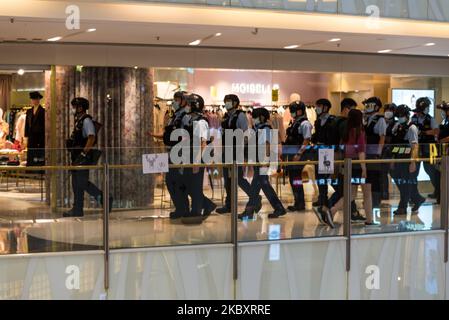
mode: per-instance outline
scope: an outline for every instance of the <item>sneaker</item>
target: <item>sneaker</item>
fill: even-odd
[[[215,210],[217,212],[215,213],[222,214],[226,214],[231,213],[231,209],[228,207],[224,206],[224,207],[219,208]]]
[[[84,215],[85,214],[81,211],[75,210],[76,209],[71,209],[70,211],[63,213],[63,217],[83,217]]]
[[[244,212],[238,215],[238,219],[240,220],[253,219],[254,215],[254,210],[251,210],[247,208]]]
[[[279,208],[277,209],[272,213],[268,215],[269,220],[270,219],[274,218],[278,218],[282,216],[286,215],[287,211],[283,208]]]
[[[417,202],[419,203],[415,203],[414,207],[412,209],[412,213],[416,213],[420,210],[419,209],[425,201],[427,199],[423,198],[422,199]]]
[[[320,224],[325,224],[324,217],[324,213],[323,213],[321,208],[313,207],[313,211],[318,219]]]
[[[357,213],[353,214],[351,214],[351,221],[354,223],[362,222],[366,221],[366,218],[362,216],[358,211]]]

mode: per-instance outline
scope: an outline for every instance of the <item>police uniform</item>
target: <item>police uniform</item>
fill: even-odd
[[[445,118],[442,122],[439,127],[439,134],[438,139],[439,141],[445,138],[449,137],[449,119],[447,118]],[[448,151],[447,144],[441,144],[440,147],[440,156],[442,156],[449,155]]]
[[[248,129],[248,119],[244,111],[238,109],[227,113],[224,118],[221,125],[222,129],[222,141],[223,161],[225,164],[225,157],[228,153],[228,149],[232,148],[233,156],[233,160],[236,161],[237,159],[237,153],[242,151],[238,149],[236,145],[236,140],[234,137],[233,141],[226,141],[225,137],[226,133],[226,130],[233,130],[240,129],[245,133]],[[231,181],[230,172],[229,168],[223,168],[223,172],[224,184],[226,192],[225,207],[224,205],[225,211],[230,212],[231,208]],[[251,190],[250,183],[244,178],[243,171],[243,167],[239,166],[238,169],[238,185],[245,193],[249,198]]]
[[[294,156],[296,155],[303,146],[304,140],[311,139],[312,126],[305,115],[292,120],[287,130],[287,136],[285,141],[283,154],[286,155],[288,160],[292,161]],[[302,210],[305,208],[304,189],[301,175],[304,166],[289,166],[288,169],[289,180],[292,190],[294,198],[294,203],[293,207],[298,210]],[[303,152],[300,161],[304,161],[307,158]]]
[[[265,196],[274,210],[276,211],[268,216],[270,218],[276,218],[285,214],[286,213],[285,209],[272,186],[269,179],[269,175],[265,171],[269,168],[263,167],[255,166],[253,179],[251,184],[250,197],[245,212],[249,215],[259,205],[260,199],[260,190],[262,190]],[[262,146],[266,146],[267,142],[271,144],[271,131],[272,127],[266,123],[260,123],[254,127],[256,136],[257,156],[257,162],[266,162],[266,159],[259,159],[259,148]]]
[[[312,143],[315,145],[327,148],[335,148],[336,143],[335,138],[335,116],[326,113],[319,116],[315,123],[315,131],[312,137]],[[330,176],[328,175],[317,174],[317,177],[319,193],[318,206],[329,206],[328,191],[328,186],[327,181]],[[318,172],[318,167],[316,167],[316,172]]]
[[[369,115],[367,123],[365,127],[365,131],[367,140],[367,148],[366,152],[367,156],[367,159],[376,159],[380,158],[382,154],[382,150],[379,150],[379,144],[381,136],[386,136],[387,126],[384,116],[378,114],[374,114],[370,116]],[[381,200],[381,166],[383,165],[377,164],[367,164],[367,179],[366,183],[371,184],[372,192],[373,207],[379,207]]]
[[[420,116],[416,114],[412,117],[411,121],[418,129],[419,133],[420,157],[429,158],[431,154],[431,145],[436,143],[435,136],[431,135],[426,135],[425,132],[431,130],[439,128],[439,127],[435,120],[432,116],[428,115]],[[425,172],[429,175],[430,179],[435,191],[434,193],[436,196],[439,203],[440,191],[440,173],[437,169],[435,165],[430,163],[429,161],[424,161],[423,164]],[[420,172],[421,163],[417,163],[417,171]]]
[[[391,119],[386,120],[387,127],[386,129],[385,144],[382,153],[382,159],[392,159],[392,143],[393,133],[392,131],[395,126],[397,122],[394,117]],[[382,164],[381,179],[381,186],[380,186],[382,194],[382,200],[389,200],[389,182],[388,175],[390,172],[390,166],[386,163]],[[390,174],[392,177],[394,179],[392,174]],[[394,184],[397,184],[396,180]]]
[[[91,182],[89,180],[89,170],[71,170],[72,180],[72,185],[74,196],[74,206],[72,210],[73,213],[80,216],[83,215],[84,199],[84,192],[86,192],[96,200],[101,203],[103,194],[101,190]],[[87,143],[89,136],[96,136],[96,130],[90,115],[85,114],[75,120],[75,127],[71,135],[72,145],[70,150],[72,163],[74,165],[80,165],[78,161]],[[86,165],[92,165],[95,163],[83,163]]]
[[[413,173],[409,173],[410,162],[404,163],[395,163],[394,168],[391,173],[397,184],[397,186],[400,192],[400,202],[398,206],[399,210],[407,210],[409,201],[415,204],[422,203],[424,199],[419,193],[418,188],[418,183],[417,178],[419,171],[417,165],[417,170]],[[413,123],[403,124],[396,123],[392,130],[392,137],[391,141],[392,145],[392,159],[411,159],[412,155],[412,146],[418,144],[418,129]]]
[[[182,175],[180,188],[185,189],[191,200],[191,210],[183,217],[194,217],[203,216],[203,212],[211,212],[216,206],[211,200],[204,196],[203,190],[204,172],[204,167],[201,167],[197,173],[193,173],[193,168],[183,168],[181,175]],[[207,120],[200,112],[192,112],[192,113],[184,115],[182,119],[182,128],[187,131],[190,142],[190,159],[191,163],[198,163],[197,160],[201,159],[201,146],[194,145],[194,141],[209,140],[209,128]]]
[[[174,204],[175,210],[171,215],[171,218],[176,218],[181,217],[187,213],[189,209],[189,203],[187,193],[185,188],[181,186],[182,177],[180,173],[179,169],[173,168],[169,168],[169,170],[166,174],[165,177],[167,189]],[[173,115],[164,130],[163,139],[164,144],[166,145],[169,152],[172,147],[178,143],[178,141],[171,141],[170,138],[171,133],[175,130],[182,128],[182,119],[185,114],[184,108],[177,110]],[[169,161],[172,163],[170,157]]]

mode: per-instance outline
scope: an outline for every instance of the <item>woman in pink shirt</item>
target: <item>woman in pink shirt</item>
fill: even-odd
[[[345,147],[345,158],[350,158],[354,160],[366,160],[366,137],[363,125],[363,115],[361,111],[356,109],[353,109],[349,112],[347,126],[341,142]],[[363,201],[366,219],[365,226],[374,226],[376,225],[373,220],[372,208],[371,185],[366,183],[367,173],[366,164],[352,164],[352,197],[351,202],[356,197],[359,185],[361,185],[363,194]],[[343,197],[329,210],[319,212],[326,223],[333,228],[335,228],[333,221],[335,214],[339,211],[343,209]]]

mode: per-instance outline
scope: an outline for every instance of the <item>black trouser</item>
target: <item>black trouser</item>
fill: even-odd
[[[224,184],[226,193],[225,206],[227,208],[231,208],[231,187],[232,185],[231,180],[230,169],[228,168],[223,168],[223,172]],[[238,186],[246,193],[248,197],[250,197],[251,191],[251,187],[249,182],[244,178],[243,171],[243,167],[238,166]]]
[[[84,192],[87,192],[91,196],[96,199],[97,202],[101,203],[102,196],[102,192],[99,188],[89,181],[89,170],[71,170],[72,178],[72,185],[74,196],[74,211],[79,213],[83,213],[84,201]]]
[[[328,202],[329,208],[333,207],[344,195],[344,177],[342,174],[338,174],[337,179],[337,183],[334,187],[335,191],[329,199]],[[354,214],[359,210],[357,210],[357,206],[354,199],[351,203],[351,213]]]
[[[317,181],[319,193],[318,204],[319,207],[326,206],[324,207],[329,207],[328,188],[328,180],[330,177],[330,175],[317,174],[316,181]],[[316,172],[318,172],[318,166],[316,166]]]
[[[204,167],[200,168],[198,173],[194,173],[192,168],[185,168],[181,178],[183,182],[180,186],[181,189],[186,187],[186,193],[190,196],[191,200],[191,209],[188,215],[193,216],[201,216],[204,208],[209,208],[214,205],[211,200],[204,196],[203,190],[204,172],[205,172]]]
[[[389,198],[389,176],[388,178],[389,172],[389,165],[388,163],[384,163],[383,165],[382,163],[382,168],[380,172],[380,186],[381,200],[388,200]]]
[[[423,162],[423,166],[425,171],[429,176],[431,182],[434,188],[434,192],[438,200],[440,199],[440,178],[441,174],[439,170],[437,169],[435,164],[431,164],[430,162]],[[417,171],[419,175],[421,164],[421,163],[417,163]],[[423,156],[426,157],[430,157],[428,156]]]
[[[415,204],[420,202],[424,198],[419,194],[418,187],[418,182],[417,178],[419,173],[419,167],[417,164],[417,170],[413,173],[409,172],[410,163],[396,163],[392,171],[392,175],[395,181],[400,192],[400,201],[398,207],[405,210],[407,209],[409,201],[413,202]]]
[[[250,186],[250,196],[249,201],[246,208],[255,208],[258,204],[260,200],[259,196],[260,191],[261,189],[270,203],[273,209],[282,209],[284,208],[275,191],[270,182],[268,175],[263,175],[260,173],[261,167],[254,167],[254,174],[252,182]]]
[[[178,170],[180,169],[170,168],[165,177],[167,189],[174,204],[176,213],[184,215],[184,214],[188,213],[189,207],[189,203],[185,186],[182,186],[182,176]]]
[[[294,205],[292,205],[296,208],[301,208],[305,206],[304,192],[304,188],[302,178],[302,174],[303,166],[289,166],[288,169],[289,180],[294,198]]]
[[[371,184],[372,204],[373,208],[377,208],[380,206],[381,200],[381,190],[382,192],[381,186],[382,170],[380,165],[378,164],[367,164],[367,178],[366,183]],[[377,159],[375,158],[367,158],[370,159]]]

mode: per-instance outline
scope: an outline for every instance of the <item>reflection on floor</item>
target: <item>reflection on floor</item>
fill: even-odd
[[[52,213],[46,204],[40,201],[40,193],[27,193],[15,191],[0,192],[0,254],[101,249],[103,241],[103,223],[101,212],[97,210],[88,211],[84,218],[62,218],[62,213]],[[231,215],[212,214],[202,225],[184,225],[179,221],[172,221],[167,217],[170,211],[168,198],[161,198],[161,192],[158,193],[152,207],[142,210],[114,209],[110,216],[110,248],[119,248],[198,244],[227,243],[231,242]],[[306,185],[307,211],[292,213],[278,219],[268,219],[266,215],[272,211],[269,204],[264,198],[264,206],[261,213],[257,215],[251,220],[238,223],[238,240],[243,241],[251,241],[339,236],[343,234],[342,213],[338,213],[335,218],[336,229],[332,229],[319,223],[311,208],[311,204],[314,199],[314,187]],[[363,224],[353,224],[352,230],[353,234],[381,233],[437,229],[440,227],[440,206],[430,201],[421,207],[419,214],[396,217],[392,216],[398,202],[397,193],[391,192],[391,200],[383,202],[382,208],[374,210],[376,222],[381,224],[377,227],[366,228]],[[286,185],[277,185],[283,203],[287,206],[291,201],[290,187]],[[243,211],[246,201],[244,195],[239,195],[239,212]],[[222,204],[221,190],[215,190],[215,203]],[[358,207],[362,209],[361,199],[357,199]],[[206,190],[206,195],[212,196],[211,190]]]

